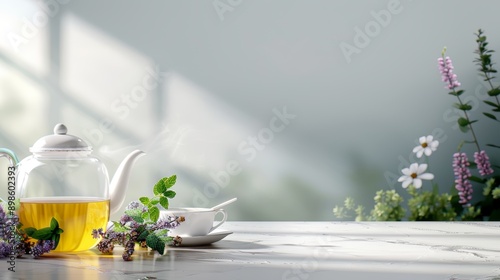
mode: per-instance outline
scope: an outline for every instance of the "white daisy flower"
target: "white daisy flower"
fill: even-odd
[[[431,135],[427,135],[429,136],[423,136],[419,138],[419,143],[421,144],[417,146],[413,149],[413,153],[416,153],[417,158],[421,158],[424,153],[426,156],[430,156],[437,148],[439,144],[439,141],[435,140],[433,140],[433,136]]]
[[[417,189],[421,187],[422,185],[422,180],[432,180],[434,177],[434,175],[430,173],[424,173],[428,166],[427,164],[424,164],[412,163],[409,168],[405,168],[401,171],[404,175],[399,178],[397,182],[403,182],[402,185],[403,188],[407,188],[411,183]]]

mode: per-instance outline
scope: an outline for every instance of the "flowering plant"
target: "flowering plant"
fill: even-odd
[[[138,244],[143,248],[150,248],[162,255],[166,244],[179,245],[183,240],[179,237],[168,236],[168,230],[177,227],[180,222],[184,221],[184,217],[167,217],[160,219],[160,211],[157,205],[160,204],[163,208],[167,209],[169,204],[168,199],[175,197],[176,193],[170,189],[176,182],[176,175],[163,178],[156,183],[153,189],[154,197],[150,198],[146,197],[139,198],[139,201],[132,201],[126,208],[124,215],[121,216],[120,221],[113,221],[113,226],[109,228],[105,231],[101,228],[92,230],[92,234],[94,238],[101,238],[100,242],[97,244],[97,248],[101,253],[112,254],[115,244],[123,246],[124,250],[122,257],[125,261],[130,261],[135,250],[135,245]]]
[[[451,57],[445,56],[446,47],[438,59],[438,67],[449,94],[456,97],[457,101],[454,105],[462,114],[457,120],[460,130],[465,133],[470,133],[472,140],[460,142],[458,150],[452,157],[452,164],[455,178],[452,190],[448,193],[439,194],[437,183],[433,185],[432,190],[422,190],[423,180],[434,180],[434,175],[428,171],[428,163],[413,163],[408,167],[401,170],[402,175],[398,180],[410,195],[407,206],[409,213],[408,220],[418,221],[423,220],[500,220],[500,177],[492,167],[499,168],[490,164],[490,159],[486,152],[480,145],[473,124],[479,120],[471,120],[472,105],[463,101],[462,96],[465,91],[460,88],[461,84],[455,74]],[[363,206],[355,204],[352,198],[347,198],[342,206],[336,206],[333,210],[334,214],[338,219],[348,217],[348,212],[354,212],[357,220],[398,221],[406,218],[406,210],[401,206],[405,199],[394,190],[379,190],[374,198],[375,204],[369,215],[365,214]],[[500,122],[495,114],[500,112],[500,87],[492,85],[495,71],[491,57],[493,50],[488,49],[487,39],[481,29],[476,33],[477,57],[474,61],[479,67],[479,73],[489,86],[488,95],[490,100],[484,100],[484,103],[492,107],[492,112],[483,112],[484,116],[493,121]],[[412,150],[420,160],[425,154],[425,160],[437,150],[440,142],[431,135],[419,137],[419,145]],[[462,150],[464,144],[472,144],[476,150],[473,156],[475,161],[469,161],[467,153]],[[482,189],[482,193],[474,192],[474,184]],[[489,144],[485,145],[494,148],[500,148],[500,146]]]

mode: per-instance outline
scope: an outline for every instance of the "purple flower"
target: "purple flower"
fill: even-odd
[[[153,226],[154,231],[155,230],[160,229],[171,229],[175,228],[183,221],[183,217],[169,216],[165,219],[161,219],[157,221],[156,225]]]
[[[128,204],[130,205],[127,205],[126,210],[135,209],[137,209],[140,205],[140,203],[136,201],[133,201]]]
[[[130,216],[126,215],[123,215],[120,219],[120,224],[123,226],[127,227],[131,229],[137,229],[141,224],[134,220]]]
[[[128,240],[124,245],[124,251],[122,255],[123,260],[127,261],[131,261],[132,259],[132,255],[134,252],[134,248],[135,244],[134,240]]]
[[[107,239],[102,239],[97,245],[97,249],[102,253],[109,254],[113,252],[114,246],[113,242]]]
[[[455,187],[458,191],[459,196],[460,198],[459,203],[463,205],[469,205],[469,202],[472,198],[472,194],[473,190],[469,178],[472,176],[468,167],[470,165],[468,161],[466,153],[455,153],[453,156],[453,166],[455,178]]]
[[[36,245],[31,249],[31,253],[34,258],[36,258],[40,257],[43,253],[42,254],[42,250],[41,246],[37,245]]]
[[[438,58],[439,69],[442,76],[442,81],[446,83],[447,85],[445,88],[452,90],[461,85],[458,81],[457,79],[457,75],[453,73],[453,67],[451,59],[448,56],[444,58],[442,57]]]
[[[126,215],[122,215],[120,219],[120,223],[121,225],[125,225],[128,222],[133,221],[133,220],[130,216],[125,214]]]
[[[494,172],[489,161],[489,157],[488,156],[484,150],[479,151],[481,152],[475,152],[474,154],[475,162],[479,171],[480,175],[483,176],[491,174]]]
[[[132,201],[126,206],[126,210],[133,210],[137,209],[141,211],[141,212],[145,212],[149,209],[140,202],[136,201]]]
[[[7,243],[1,242],[0,245],[0,257],[5,257],[9,256],[12,249]]]
[[[44,252],[48,252],[53,249],[54,249],[53,246],[54,248],[54,243],[50,240],[45,240],[45,243],[44,241],[42,245],[42,249]]]
[[[37,258],[46,253],[50,252],[51,249],[53,249],[53,245],[54,245],[51,240],[39,240],[36,244],[31,250],[31,253],[34,258]]]
[[[3,222],[1,223],[5,222],[6,215],[5,211],[4,211],[2,206],[0,204],[0,222]]]
[[[92,232],[92,237],[95,239],[99,238],[104,236],[104,232],[103,232],[102,228],[97,229],[99,230],[93,229]]]

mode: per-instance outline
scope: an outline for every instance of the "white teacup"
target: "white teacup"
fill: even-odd
[[[227,213],[223,209],[213,210],[209,208],[168,208],[170,209],[160,211],[160,218],[166,218],[169,216],[175,216],[179,217],[183,216],[185,219],[178,227],[169,230],[169,235],[174,236],[205,236],[223,224],[227,218]],[[223,215],[222,219],[214,226],[216,215],[220,213]]]

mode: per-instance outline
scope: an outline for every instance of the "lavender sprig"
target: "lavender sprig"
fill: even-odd
[[[482,150],[482,151],[474,153],[475,162],[477,165],[477,167],[481,176],[491,175],[494,171],[491,167],[490,161],[488,156],[484,150]]]
[[[454,91],[457,87],[461,86],[461,84],[457,79],[457,75],[452,72],[454,68],[451,60],[450,57],[444,57],[445,50],[443,50],[442,57],[438,59],[438,63],[439,69],[442,75],[442,81],[446,83],[447,85],[445,88],[449,89]]]
[[[442,52],[442,57],[438,59],[439,69],[441,73],[443,81],[447,84],[447,88],[451,90],[450,94],[456,96],[459,103],[455,104],[457,108],[463,111],[465,117],[460,117],[458,120],[459,127],[463,130],[469,129],[473,137],[473,143],[476,145],[477,151],[474,155],[476,164],[477,164],[479,172],[482,176],[488,175],[493,173],[489,159],[485,151],[481,149],[472,125],[475,121],[471,121],[467,112],[472,109],[471,105],[462,102],[460,95],[465,91],[455,89],[460,86],[460,84],[457,79],[457,75],[453,73],[453,65],[450,57],[445,57],[446,47]],[[480,44],[479,51],[482,55],[484,61],[482,63],[482,70],[486,76],[488,81],[490,81],[489,73],[497,72],[492,67],[488,52],[485,48],[484,42]],[[484,39],[477,39],[485,41],[485,36]]]
[[[466,128],[469,128],[473,137],[473,140],[479,152],[481,150],[476,135],[472,126],[473,121],[471,121],[468,115],[467,111],[471,110],[472,106],[468,104],[463,102],[460,97],[463,94],[464,90],[456,90],[461,85],[457,79],[457,75],[453,73],[453,69],[454,69],[451,58],[448,56],[445,57],[446,49],[445,47],[442,52],[442,57],[438,58],[438,64],[440,72],[442,76],[442,80],[448,85],[445,87],[451,90],[449,94],[457,97],[458,101],[456,105],[457,108],[463,111],[465,117],[461,117],[458,119],[458,123],[461,129],[466,130]]]
[[[458,191],[459,196],[460,198],[459,203],[465,206],[469,206],[469,203],[472,198],[473,189],[469,179],[471,175],[469,168],[469,162],[465,153],[455,153],[453,156],[453,166],[455,178],[455,187]]]
[[[31,250],[31,254],[34,258],[38,258],[42,255],[51,251],[54,245],[54,242],[51,240],[40,240],[38,241],[37,241]]]

